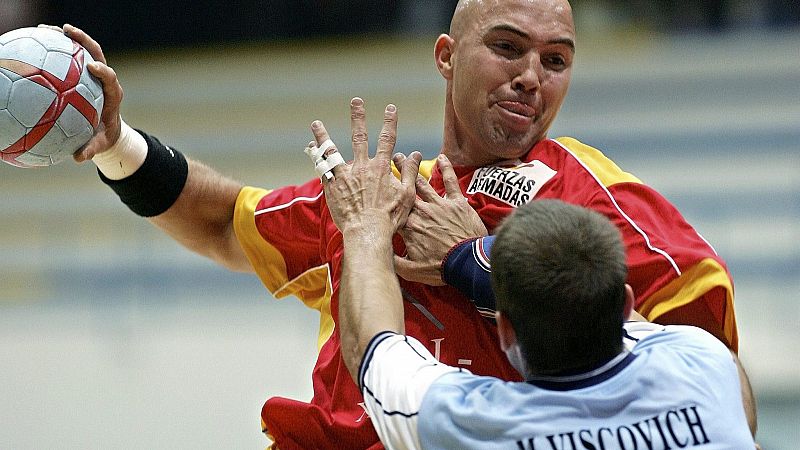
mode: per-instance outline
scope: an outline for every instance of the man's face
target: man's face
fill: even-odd
[[[465,161],[476,165],[521,157],[537,142],[544,139],[560,108],[568,90],[574,53],[574,28],[570,6],[566,0],[473,0],[473,4],[456,13],[465,15],[453,21],[452,71],[443,74],[449,79],[455,122],[446,126],[454,126],[460,151],[464,152]]]

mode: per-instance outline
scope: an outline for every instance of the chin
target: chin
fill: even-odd
[[[518,159],[526,155],[535,144],[547,137],[538,136],[540,133],[534,133],[530,130],[524,134],[517,131],[511,131],[498,124],[494,125],[486,129],[486,134],[483,135],[483,141],[488,153],[497,161]]]
[[[508,160],[519,159],[525,156],[538,141],[531,140],[527,140],[523,143],[517,142],[510,142],[506,141],[502,143],[498,143],[496,147],[497,151],[493,152],[496,157],[501,160]]]

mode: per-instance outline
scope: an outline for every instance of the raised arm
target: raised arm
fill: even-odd
[[[401,293],[393,265],[392,236],[405,221],[413,204],[415,195],[414,180],[418,172],[421,155],[415,152],[403,163],[401,180],[397,180],[391,172],[390,158],[396,138],[397,113],[393,105],[387,106],[375,156],[370,160],[365,123],[365,111],[363,101],[357,98],[351,102],[351,123],[354,160],[352,165],[343,164],[334,167],[334,179],[323,178],[326,200],[333,219],[343,236],[344,250],[339,298],[339,327],[344,361],[353,379],[358,383],[358,372],[365,351],[371,339],[383,330],[404,334],[404,316]],[[322,122],[315,121],[312,125],[316,146],[321,147],[329,141],[329,136]],[[336,151],[335,145],[327,151],[326,156]]]
[[[233,211],[242,184],[223,176],[203,164],[184,157],[176,150],[160,143],[157,139],[131,128],[121,120],[120,113],[123,91],[115,72],[107,65],[101,46],[83,31],[70,25],[64,25],[63,32],[86,48],[96,61],[89,66],[89,71],[101,81],[105,98],[100,125],[91,141],[73,156],[77,162],[94,161],[106,182],[135,213],[144,217],[190,250],[210,258],[224,266],[236,271],[253,271],[233,232]]]

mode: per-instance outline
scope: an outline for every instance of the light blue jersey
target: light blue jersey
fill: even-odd
[[[495,378],[476,376],[465,370],[440,364],[421,343],[409,337],[388,333],[377,335],[365,355],[359,378],[368,413],[386,448],[551,450],[672,449],[754,449],[755,444],[750,434],[743,407],[738,372],[729,350],[715,338],[701,329],[687,326],[663,326],[640,322],[625,323],[627,350],[603,366],[589,373],[574,376],[541,378],[524,382],[506,382]]]

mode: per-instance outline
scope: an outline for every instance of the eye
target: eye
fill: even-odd
[[[555,70],[562,70],[566,69],[568,64],[566,59],[561,55],[551,55],[543,57],[543,61],[546,66]]]
[[[519,49],[512,43],[508,41],[495,41],[488,46],[496,53],[508,57],[512,57],[519,54]]]

